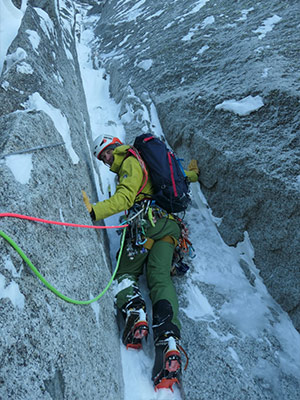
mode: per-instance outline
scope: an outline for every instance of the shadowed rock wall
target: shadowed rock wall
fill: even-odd
[[[0,125],[1,129],[0,152],[0,173],[1,189],[0,212],[18,213],[48,219],[85,224],[92,224],[82,202],[81,189],[85,188],[95,199],[94,168],[89,149],[90,126],[78,64],[74,39],[76,9],[71,2],[61,2],[51,1],[29,1],[19,32],[9,49],[1,78],[0,89]],[[4,239],[0,237],[1,247],[0,261],[1,265],[0,280],[2,297],[0,305],[0,398],[5,399],[122,399],[123,383],[121,371],[114,368],[120,360],[118,330],[115,322],[112,291],[107,292],[104,300],[86,306],[70,304],[58,298],[41,283]],[[88,300],[99,294],[109,281],[111,274],[106,238],[104,232],[90,229],[68,228],[1,217],[1,229],[19,245],[45,278],[65,295],[78,300]],[[2,158],[4,155],[44,145],[62,143],[66,144]]]

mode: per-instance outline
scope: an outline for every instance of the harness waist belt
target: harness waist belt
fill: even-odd
[[[173,236],[168,235],[156,241],[163,241],[171,244],[175,246],[173,247],[176,247],[178,242]],[[150,250],[154,244],[155,242],[155,240],[151,238],[147,238],[147,239],[143,246],[145,248],[148,250]]]

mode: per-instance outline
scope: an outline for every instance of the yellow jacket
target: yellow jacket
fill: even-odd
[[[119,182],[116,188],[116,191],[113,196],[106,200],[99,202],[92,206],[95,214],[95,221],[103,219],[115,214],[126,210],[133,206],[134,203],[143,199],[146,193],[150,195],[154,193],[152,183],[149,176],[146,186],[143,189],[143,194],[136,196],[144,181],[144,174],[138,160],[134,156],[130,156],[124,159],[130,146],[126,145],[123,145],[116,148],[113,153],[114,157],[114,161],[110,169],[110,170],[118,175]],[[185,171],[188,178],[192,183],[198,180],[198,176],[196,172],[192,171]]]

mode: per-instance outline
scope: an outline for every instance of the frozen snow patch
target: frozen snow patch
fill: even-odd
[[[95,314],[96,322],[97,325],[99,325],[99,323],[100,307],[99,302],[95,301],[90,304]],[[96,296],[93,296],[90,292],[90,300],[91,300]]]
[[[263,25],[257,29],[252,32],[255,33],[259,33],[261,34],[257,37],[260,39],[263,39],[266,35],[268,32],[272,31],[274,26],[279,22],[280,22],[282,18],[276,15],[273,15],[275,16],[269,18],[264,21],[263,20]]]
[[[266,304],[262,302],[262,298],[259,293],[254,293],[253,291],[250,297],[250,291],[245,290],[240,292],[235,291],[235,297],[230,300],[230,302],[225,302],[221,309],[220,315],[238,328],[243,333],[257,338],[268,323],[268,318],[271,316]]]
[[[202,46],[200,50],[198,50],[197,54],[201,55],[202,54],[207,50],[209,49],[209,46],[207,45],[203,45],[205,46]]]
[[[209,16],[205,18],[201,25],[202,30],[203,29],[207,26],[212,24],[216,21],[215,20],[214,16]]]
[[[6,72],[14,65],[19,62],[22,61],[27,58],[27,54],[25,50],[19,47],[18,47],[14,53],[12,53],[5,58],[6,64]]]
[[[36,31],[31,30],[27,29],[26,32],[28,36],[28,38],[31,44],[34,51],[38,53],[38,48],[40,41],[40,37]]]
[[[17,271],[14,264],[13,263],[10,256],[9,255],[4,258],[4,268],[10,272],[14,278],[17,277],[21,277],[21,273],[23,269],[23,264],[21,264],[21,266],[18,272]]]
[[[198,12],[201,8],[205,6],[205,4],[210,0],[199,0],[199,1],[195,3],[194,8],[193,6],[192,10],[185,14],[184,13],[184,17]]]
[[[14,176],[15,180],[22,184],[27,184],[29,181],[31,176],[31,172],[33,168],[32,159],[32,154],[21,154],[19,155],[15,155],[7,156],[5,159],[6,164],[9,169],[10,169]]]
[[[189,302],[188,307],[182,309],[188,317],[196,321],[203,320],[210,321],[215,319],[214,311],[205,296],[201,293],[200,289],[189,280],[187,286],[189,287],[188,296],[187,298]]]
[[[9,47],[16,36],[18,32],[21,22],[27,6],[26,1],[23,0],[21,10],[14,6],[13,2],[10,0],[1,0],[0,5],[0,74],[1,74],[3,66],[5,56]]]
[[[252,7],[248,9],[241,10],[242,16],[236,21],[243,21],[247,20],[247,16],[249,12],[254,11],[254,8]]]
[[[149,59],[145,59],[147,60],[144,60],[138,63],[137,66],[138,67],[144,70],[144,71],[148,71],[152,66],[153,62],[153,60]]]
[[[160,10],[155,13],[151,15],[145,19],[146,21],[160,16],[164,11],[165,10]]]
[[[34,71],[30,64],[26,63],[27,62],[23,62],[17,65],[17,71],[18,73],[27,74],[27,75],[29,74],[33,74],[33,70]]]
[[[120,16],[123,17],[125,13],[126,17],[123,19],[118,21],[117,24],[123,23],[124,22],[135,21],[137,17],[141,15],[142,14],[142,10],[138,9],[145,3],[146,0],[139,0],[134,6],[124,13],[123,12],[123,16],[121,12]]]
[[[9,285],[5,287],[5,278],[1,273],[0,276],[0,299],[6,298],[10,299],[14,307],[18,308],[22,310],[24,307],[24,299],[25,299],[24,295],[20,292],[18,284],[14,281],[11,281]]]
[[[234,99],[225,101],[220,104],[216,105],[215,108],[217,110],[223,109],[223,110],[232,112],[238,115],[243,116],[248,115],[264,106],[263,100],[261,96],[258,95],[254,97],[250,95],[238,101]]]
[[[50,40],[51,40],[51,36],[54,36],[55,34],[54,24],[53,23],[49,16],[45,11],[40,8],[35,7],[34,10],[36,11],[40,18],[40,25],[42,29],[49,39]]]
[[[77,164],[79,162],[79,158],[73,149],[72,144],[69,125],[66,117],[62,114],[61,110],[57,109],[50,104],[45,101],[38,92],[36,92],[29,96],[28,100],[23,104],[24,108],[28,110],[36,110],[43,111],[48,114],[54,123],[55,127],[62,137],[69,155],[72,160],[73,164]]]

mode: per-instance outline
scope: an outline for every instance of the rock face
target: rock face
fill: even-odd
[[[90,127],[77,59],[74,37],[75,10],[72,2],[60,2],[60,10],[55,1],[31,1],[26,10],[19,32],[9,49],[1,78],[0,100],[1,116],[0,121],[1,131],[0,156],[32,148],[61,143],[57,146],[5,157],[0,159],[1,193],[0,212],[18,213],[43,218],[85,224],[92,224],[81,199],[81,188],[96,196],[93,178],[94,168],[89,148]],[[1,288],[0,319],[1,332],[0,339],[0,398],[5,399],[120,399],[123,395],[123,382],[121,370],[116,370],[114,366],[119,363],[119,338],[114,316],[113,296],[111,291],[105,294],[105,301],[86,305],[74,305],[61,300],[45,288],[24,264],[18,253],[1,237],[1,262],[0,284]],[[41,224],[9,218],[1,218],[1,230],[17,243],[47,280],[65,295],[79,300],[88,300],[99,294],[109,281],[111,274],[105,233],[99,231]]]
[[[129,138],[152,127],[142,123],[142,116],[146,109],[151,117],[151,104],[155,104],[165,136],[177,152],[187,160],[196,157],[200,166],[202,187],[215,216],[223,218],[219,230],[227,244],[236,245],[247,231],[255,250],[255,261],[271,294],[290,315],[296,328],[300,329],[299,215],[300,211],[299,194],[299,136],[300,114],[299,89],[299,53],[295,45],[299,40],[297,11],[299,6],[296,0],[285,4],[279,1],[252,3],[248,1],[228,2],[203,0],[199,1],[166,1],[162,3],[148,0],[138,2],[111,0],[95,7],[91,13],[101,14],[96,31],[98,36],[94,44],[94,54],[111,74],[111,93],[117,102],[122,102],[124,118]]]
[[[82,187],[96,199],[95,170],[90,155],[90,123],[79,70],[75,44],[77,7],[91,5],[89,12],[97,34],[93,44],[93,65],[105,67],[110,74],[111,94],[121,105],[121,114],[129,142],[142,131],[157,130],[159,118],[168,141],[187,160],[196,157],[201,168],[202,188],[215,215],[223,218],[219,230],[228,243],[234,245],[248,232],[256,254],[256,264],[274,298],[290,313],[295,325],[299,326],[297,252],[299,217],[298,145],[299,103],[297,96],[299,71],[294,46],[298,23],[296,1],[286,5],[278,1],[254,4],[250,2],[188,1],[63,1],[29,0],[18,34],[9,48],[0,81],[0,174],[1,184],[0,213],[17,213],[82,224],[91,224],[81,198]],[[261,282],[252,260],[241,259],[231,266],[231,250],[221,241],[217,232],[208,234],[211,218],[209,212],[200,208],[189,210],[191,219],[201,222],[207,229],[194,233],[199,241],[199,254],[202,270],[175,280],[179,300],[182,325],[182,344],[190,357],[190,366],[183,375],[182,399],[195,400],[295,400],[299,391],[298,364],[294,362],[299,346],[291,347],[298,339],[286,315],[267,293],[260,290]],[[103,300],[90,306],[75,305],[62,300],[44,287],[4,238],[0,237],[1,246],[0,261],[0,398],[22,400],[98,399],[117,400],[125,398],[120,364],[119,335],[115,320],[112,292],[108,291]],[[85,300],[95,297],[106,285],[112,275],[105,232],[50,225],[1,217],[1,230],[15,241],[49,282],[70,298]],[[259,326],[258,332],[248,332],[247,315],[243,316],[244,330],[239,329],[227,316],[237,311],[227,291],[197,276],[209,271],[213,261],[200,247],[206,241],[214,242],[218,258],[224,257],[220,281],[229,279],[231,268],[236,272],[235,290],[255,299],[264,310],[250,309],[249,315]],[[202,296],[212,311],[200,319],[189,318],[183,310],[188,306],[187,292],[191,287]],[[226,100],[245,100],[241,103],[222,103]]]

